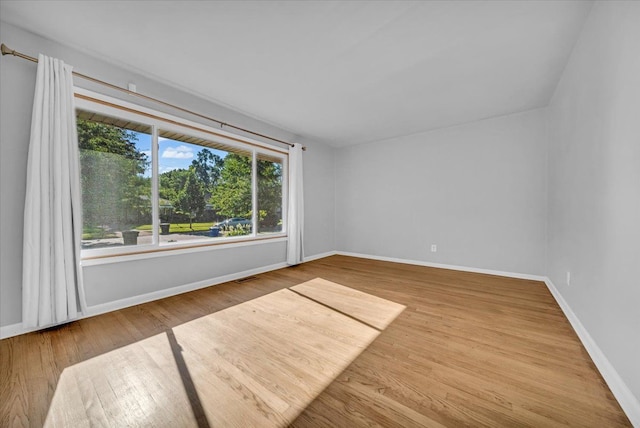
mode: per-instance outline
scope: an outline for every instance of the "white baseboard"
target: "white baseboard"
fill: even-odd
[[[243,271],[201,281],[161,290],[146,294],[88,307],[88,312],[87,316],[93,316],[160,299],[192,291],[254,275],[279,269],[286,267],[287,263],[279,263],[271,265]]]
[[[38,330],[40,328],[32,328],[28,329],[23,327],[22,323],[13,324],[0,327],[0,340],[3,339],[27,333]]]
[[[286,263],[278,263],[272,265],[256,268],[196,282],[157,291],[88,307],[87,313],[73,320],[65,321],[65,323],[109,312],[152,301],[219,284],[254,275],[287,267]],[[30,328],[24,328],[21,322],[14,324],[0,327],[0,339],[3,339],[52,327],[57,324],[42,327]]]
[[[612,365],[576,315],[562,296],[550,279],[546,278],[545,282],[549,290],[553,296],[572,326],[585,348],[615,397],[634,427],[640,427],[640,401],[634,395]]]
[[[324,258],[338,254],[338,252],[336,251],[331,251],[323,253],[322,253],[310,256],[304,258],[304,262],[308,262]]]
[[[530,274],[517,273],[470,267],[444,264],[413,260],[404,259],[389,257],[364,254],[340,251],[337,251],[336,254],[341,255],[362,258],[384,261],[407,264],[461,271],[494,275],[522,279],[541,281],[545,282],[547,276],[542,276]]]

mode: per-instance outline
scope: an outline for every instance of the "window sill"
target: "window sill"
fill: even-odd
[[[287,242],[287,234],[279,234],[262,237],[239,238],[234,240],[227,240],[202,244],[198,244],[170,245],[159,247],[147,247],[136,252],[134,247],[129,247],[131,251],[114,254],[104,255],[86,256],[82,258],[81,263],[82,268],[83,267],[148,259],[160,257],[181,255],[198,252],[220,250],[239,247],[267,244],[279,242]]]

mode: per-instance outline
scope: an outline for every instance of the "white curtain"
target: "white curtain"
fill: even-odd
[[[288,230],[287,264],[291,265],[295,265],[303,262],[304,258],[303,238],[304,218],[303,177],[302,146],[299,143],[289,148],[289,165]]]
[[[86,310],[80,263],[81,213],[80,174],[72,76],[72,68],[59,60],[39,55],[33,111],[27,170],[27,182],[24,217],[23,276],[23,325],[28,328],[55,324],[79,317],[77,312]]]

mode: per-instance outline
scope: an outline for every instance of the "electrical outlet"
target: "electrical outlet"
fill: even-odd
[[[437,245],[435,244],[431,244],[431,252],[437,252]]]
[[[572,272],[568,271],[566,273],[566,282],[567,286],[570,286],[571,284],[571,273]]]

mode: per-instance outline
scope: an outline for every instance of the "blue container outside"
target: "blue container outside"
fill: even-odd
[[[217,237],[219,236],[220,228],[216,227],[210,227],[209,230],[209,236],[212,237]]]

